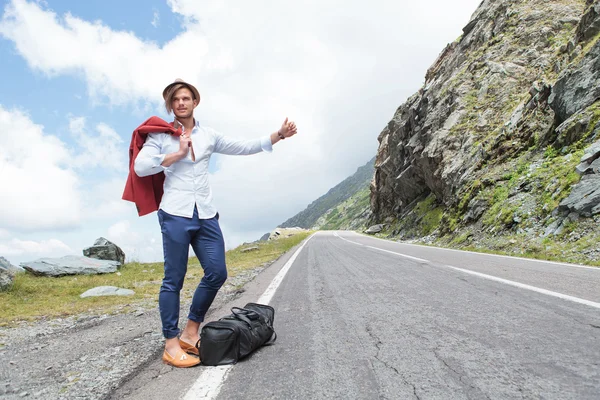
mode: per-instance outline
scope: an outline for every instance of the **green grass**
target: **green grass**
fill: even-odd
[[[321,225],[320,229],[325,230],[333,230],[346,228],[355,220],[369,207],[370,201],[370,190],[368,186],[359,191],[343,202],[338,205],[326,215],[325,222]]]
[[[163,263],[132,263],[124,264],[116,274],[66,276],[57,278],[35,276],[28,273],[16,274],[12,288],[0,294],[0,326],[11,325],[18,321],[31,320],[43,317],[61,317],[83,313],[97,314],[133,310],[141,307],[156,306],[159,290],[163,275]],[[225,253],[229,277],[234,277],[239,274],[276,259],[306,238],[311,232],[303,232],[294,236],[257,244],[258,250],[242,253],[242,249],[249,246],[240,246]],[[195,288],[203,275],[203,271],[196,256],[189,259],[185,283],[182,292],[182,300],[187,296],[191,297]],[[135,290],[135,296],[116,296],[80,298],[80,294],[96,286],[113,286]]]

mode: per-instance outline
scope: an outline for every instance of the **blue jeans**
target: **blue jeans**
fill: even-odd
[[[164,338],[176,338],[180,331],[178,327],[180,304],[180,295],[187,269],[190,244],[204,271],[204,275],[195,291],[189,313],[188,319],[197,322],[203,322],[206,313],[217,293],[227,278],[224,241],[218,221],[218,213],[215,217],[208,219],[199,219],[196,208],[192,218],[174,216],[159,209],[158,214],[162,234],[164,257],[164,276],[159,296],[159,306]]]

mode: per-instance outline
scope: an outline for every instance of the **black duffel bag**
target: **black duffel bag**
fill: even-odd
[[[232,313],[216,321],[209,322],[202,327],[199,352],[202,364],[210,366],[233,364],[261,346],[272,344],[276,339],[276,334],[273,327],[274,313],[273,307],[255,303],[248,303],[243,308],[235,307],[231,309]]]

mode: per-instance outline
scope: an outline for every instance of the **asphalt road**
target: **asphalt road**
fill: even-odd
[[[276,344],[261,349],[229,369],[216,398],[227,399],[600,399],[600,269],[448,250],[389,242],[348,232],[320,232],[312,237],[298,254],[270,303],[276,309],[275,326],[278,336]],[[170,378],[140,387],[139,383],[120,394],[135,398],[165,398],[164,388],[171,386],[170,398],[183,398],[200,376],[204,376],[211,367],[198,367],[184,372],[169,373]],[[275,265],[246,292],[244,301],[256,301],[257,295],[282,265]]]

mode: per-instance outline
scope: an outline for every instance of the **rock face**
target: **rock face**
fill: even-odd
[[[591,145],[600,139],[600,1],[516,0],[484,0],[463,30],[463,35],[445,48],[427,72],[423,87],[400,106],[380,136],[371,191],[372,224],[388,221],[423,221],[424,215],[432,220],[422,225],[439,223],[437,234],[444,235],[474,225],[480,230],[495,234],[505,229],[542,237],[558,211],[562,216],[589,217],[600,212],[600,189],[598,144]],[[418,218],[404,218],[420,209],[424,213]],[[575,170],[583,177],[579,183]]]
[[[34,275],[47,276],[58,276],[82,274],[99,274],[116,272],[121,263],[117,261],[105,260],[101,260],[80,256],[65,256],[60,258],[42,258],[28,262],[24,262],[20,264],[23,268]]]
[[[549,99],[550,104],[556,114],[556,119],[561,122],[564,121],[576,113],[587,108],[600,98],[600,86],[598,85],[600,81],[600,45],[597,44],[585,55],[579,65],[573,70],[567,70],[555,84],[552,90],[552,94]]]
[[[107,260],[118,261],[121,265],[124,264],[125,258],[125,254],[122,249],[115,244],[102,237],[100,237],[94,242],[93,246],[87,248],[82,251],[84,256],[101,260]]]
[[[24,269],[20,267],[12,265],[6,258],[0,256],[0,269],[2,269],[15,273],[20,272],[24,272]]]
[[[0,292],[8,289],[12,286],[14,278],[14,277],[13,273],[6,269],[0,268]]]

